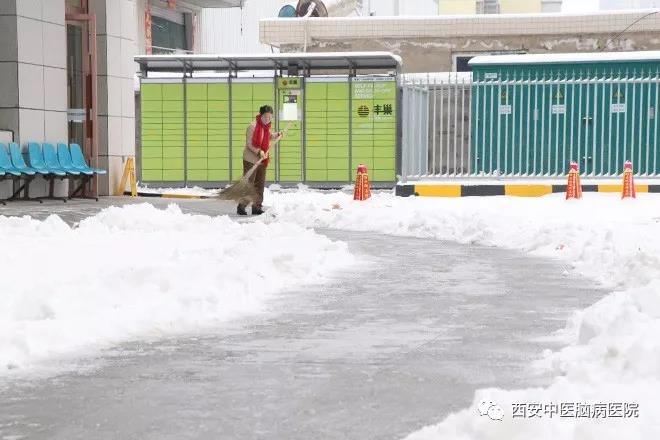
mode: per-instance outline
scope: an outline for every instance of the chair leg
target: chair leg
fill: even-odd
[[[49,181],[49,196],[39,197],[36,199],[43,200],[60,200],[64,202],[64,203],[68,202],[66,197],[55,197],[54,194],[54,182],[55,178],[51,177],[46,179]]]
[[[24,183],[16,190],[8,200],[13,201],[38,201],[39,203],[43,203],[43,200],[36,198],[29,198],[29,188],[30,184],[34,177],[29,177],[24,179]],[[20,197],[20,192],[24,190],[24,197]]]
[[[91,183],[93,178],[93,175],[89,175],[84,177],[85,180],[84,185],[82,190],[82,194],[83,198],[90,199],[94,199],[98,202],[98,197],[90,196],[88,196],[88,191],[91,187]]]
[[[79,186],[72,191],[69,196],[69,199],[71,199],[75,197],[76,195],[82,191],[85,183],[85,179],[81,177],[80,182],[81,182]]]
[[[85,199],[89,199],[97,201],[99,200],[98,197],[87,196],[86,191],[86,187],[93,177],[86,175],[81,177],[81,182],[79,186],[73,191],[69,197],[69,199],[74,198],[77,194],[81,193],[81,196],[76,198]]]

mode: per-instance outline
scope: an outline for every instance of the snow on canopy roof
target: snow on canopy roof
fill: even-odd
[[[290,52],[292,53],[256,54],[170,55],[145,55],[135,56],[134,60],[144,69],[148,71],[182,71],[185,65],[191,70],[215,70],[219,71],[258,70],[274,70],[285,69],[289,66],[296,65],[301,68],[318,69],[399,69],[402,65],[402,59],[397,55],[387,52],[322,52],[318,53],[308,52]]]
[[[489,65],[528,64],[555,64],[578,63],[609,62],[632,61],[660,61],[660,51],[637,51],[633,52],[608,52],[586,53],[546,54],[516,55],[506,55],[478,56],[469,61],[469,64],[474,66]]]

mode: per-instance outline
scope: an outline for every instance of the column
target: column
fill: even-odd
[[[108,174],[99,179],[99,194],[103,195],[112,194],[120,181],[126,157],[135,155],[135,102],[134,79],[137,68],[133,60],[136,50],[137,17],[135,0],[89,0],[90,13],[96,14],[97,24],[98,87],[98,131],[99,167],[108,169]]]

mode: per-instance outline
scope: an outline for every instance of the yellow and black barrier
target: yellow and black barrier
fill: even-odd
[[[407,197],[413,196],[432,197],[469,197],[474,196],[479,197],[492,196],[539,197],[555,193],[566,193],[566,184],[510,184],[482,185],[476,184],[472,185],[452,184],[411,184],[398,184],[395,190],[396,196]],[[582,192],[596,192],[607,193],[612,192],[621,193],[623,184],[598,184],[590,185],[582,185]],[[660,193],[660,184],[635,184],[636,193]]]
[[[137,197],[154,198],[182,199],[198,200],[209,199],[214,198],[211,196],[191,195],[171,193],[157,193],[141,192],[137,192]],[[131,195],[131,191],[126,191],[123,195]]]

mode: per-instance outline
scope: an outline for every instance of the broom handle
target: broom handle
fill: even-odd
[[[256,162],[255,162],[253,166],[243,177],[245,179],[249,179],[255,171],[260,164],[261,166],[262,162],[267,158],[261,158]]]
[[[259,159],[252,167],[248,172],[243,175],[241,179],[248,180],[249,180],[254,173],[258,167],[260,165],[261,165],[265,158],[263,159]],[[293,124],[293,122],[289,122],[285,128],[282,132],[282,136],[276,140],[275,139],[274,144],[276,144],[283,138],[285,133],[290,129]]]
[[[264,159],[259,159],[252,167],[242,178],[243,179],[249,180],[250,178],[257,168],[262,163]]]
[[[243,178],[245,178],[249,179],[256,169],[265,159],[266,158],[262,159],[259,159]],[[275,144],[279,143],[280,140],[282,140],[287,131],[292,127],[293,123],[291,120],[282,131],[282,136],[275,140],[274,143]]]
[[[293,125],[293,121],[289,121],[286,126],[281,132],[283,137],[286,133]]]
[[[293,121],[289,121],[284,129],[280,132],[281,134],[281,135],[278,139],[273,142],[275,143],[279,143],[279,142],[285,135],[292,126],[293,125]]]
[[[273,145],[277,144],[283,139],[285,135],[292,126],[293,125],[293,121],[289,121],[284,129],[284,130],[281,131],[281,136],[273,142]],[[265,159],[260,159],[257,163],[259,164]]]

